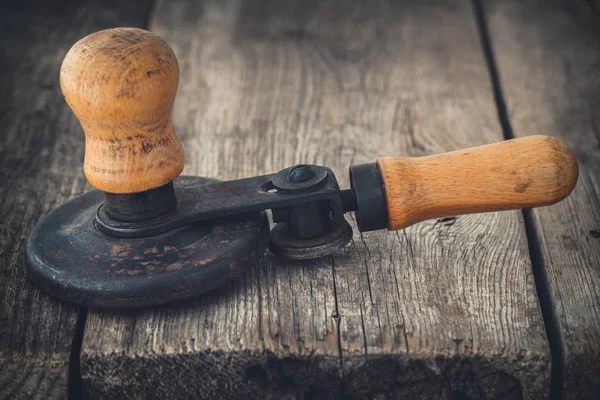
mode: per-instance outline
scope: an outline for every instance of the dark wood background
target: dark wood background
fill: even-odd
[[[595,1],[530,0],[324,1],[213,0],[99,1],[48,2],[24,0],[0,5],[0,273],[0,398],[157,398],[333,398],[496,399],[566,397],[570,399],[600,399],[600,113],[600,12]],[[130,312],[77,309],[41,293],[25,279],[23,252],[28,232],[43,214],[67,199],[91,189],[83,175],[84,135],[62,97],[58,83],[59,64],[71,45],[89,33],[117,25],[147,28],[167,40],[179,59],[181,79],[172,120],[187,152],[185,174],[230,179],[273,172],[298,162],[330,165],[345,188],[348,166],[382,157],[427,155],[537,133],[559,136],[574,149],[580,165],[580,180],[573,194],[560,204],[542,209],[466,216],[424,222],[399,232],[356,233],[350,246],[335,256],[312,262],[285,262],[267,253],[239,279],[218,290],[182,304]]]

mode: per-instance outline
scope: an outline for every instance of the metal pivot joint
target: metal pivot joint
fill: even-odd
[[[174,190],[172,184],[141,194],[119,195],[107,194],[106,202],[99,207],[96,217],[96,226],[103,233],[114,237],[139,238],[154,235],[194,223],[230,216],[272,209],[273,220],[277,225],[272,230],[270,247],[273,252],[294,259],[314,258],[329,254],[351,241],[351,228],[343,217],[344,212],[356,211],[356,218],[360,231],[367,231],[385,228],[387,223],[387,209],[377,166],[373,163],[350,167],[351,189],[340,191],[335,175],[330,169],[322,166],[301,164],[284,169],[278,173],[199,186],[178,186]]]
[[[272,230],[271,250],[289,258],[313,258],[328,254],[347,243],[351,238],[351,229],[345,220],[343,213],[356,210],[358,196],[355,189],[340,191],[335,175],[329,168],[315,165],[297,165],[273,174],[196,186],[176,185],[169,184],[157,189],[139,194],[116,195],[106,193],[106,200],[97,210],[95,223],[98,230],[109,236],[125,238],[141,238],[155,235],[192,224],[225,217],[256,212],[271,209],[276,227]],[[307,249],[328,245],[315,254]],[[297,250],[289,253],[290,245]]]
[[[219,181],[203,185],[175,185],[169,184],[154,190],[163,194],[162,198],[150,195],[140,200],[140,194],[106,195],[106,200],[98,209],[96,216],[97,228],[105,234],[116,237],[140,238],[154,235],[194,223],[225,217],[273,209],[275,218],[279,222],[290,222],[301,208],[309,212],[303,216],[314,224],[326,226],[328,220],[339,221],[343,216],[343,208],[336,179],[329,168],[311,165],[303,166],[311,175],[310,179],[294,182],[289,179],[290,174],[296,167],[286,168],[279,173],[223,182]],[[309,232],[309,227],[304,228],[297,227],[298,237],[306,237],[320,234],[322,231]],[[147,211],[152,202],[156,208],[154,213]],[[164,204],[176,204],[169,209]],[[156,210],[163,210],[159,214]]]

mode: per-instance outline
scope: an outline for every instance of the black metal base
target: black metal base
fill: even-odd
[[[268,248],[275,254],[287,258],[295,260],[303,260],[319,258],[325,256],[330,255],[342,248],[352,239],[353,233],[352,228],[345,219],[344,219],[326,234],[306,239],[300,239],[292,237],[288,234],[288,227],[286,223],[278,223],[271,231],[271,240]]]
[[[268,220],[263,212],[259,212],[190,225],[160,234],[143,238],[118,238],[105,235],[95,228],[94,219],[99,206],[105,201],[104,192],[91,191],[59,206],[44,217],[33,230],[27,242],[26,255],[30,279],[44,291],[67,302],[88,306],[110,308],[131,308],[164,304],[196,296],[219,286],[239,275],[264,253],[269,241],[269,231]],[[189,187],[217,182],[212,179],[196,177],[178,177],[175,182],[175,193],[184,191]]]

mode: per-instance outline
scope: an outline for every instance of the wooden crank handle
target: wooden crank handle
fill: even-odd
[[[168,183],[181,173],[184,163],[184,151],[175,134],[171,120],[171,112],[178,84],[178,64],[173,52],[167,44],[156,35],[142,29],[128,28],[115,28],[94,33],[80,40],[68,52],[61,66],[60,83],[65,99],[79,120],[85,132],[86,140],[84,171],[89,182],[98,189],[112,193],[135,193],[159,187]]]
[[[536,135],[438,155],[414,158],[381,157],[377,161],[388,212],[388,229],[393,230],[402,229],[417,222],[429,219],[464,214],[544,206],[558,202],[567,196],[575,187],[578,177],[578,167],[573,152],[561,141],[552,137]]]

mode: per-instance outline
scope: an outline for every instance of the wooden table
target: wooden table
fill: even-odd
[[[476,399],[546,398],[550,390],[574,400],[600,397],[600,13],[594,1],[529,0],[467,1],[456,0],[344,2],[301,0],[284,2],[195,0],[118,2],[88,0],[61,6],[26,0],[5,7],[0,15],[1,44],[0,232],[0,398],[79,398],[83,390],[90,398],[355,398]],[[336,256],[312,262],[285,262],[267,253],[239,279],[218,290],[182,304],[132,312],[120,312],[78,308],[54,300],[31,285],[24,276],[24,244],[29,231],[44,213],[67,199],[90,189],[81,170],[85,142],[81,128],[62,98],[57,78],[61,60],[71,45],[86,34],[113,26],[145,27],[166,39],[179,59],[181,79],[173,119],[187,156],[185,174],[230,179],[273,172],[298,162],[330,165],[346,189],[346,167],[384,155],[413,156],[432,154],[537,133],[559,136],[574,149],[580,164],[580,180],[573,194],[559,205],[530,211],[494,213],[428,221],[398,232],[355,233],[352,243]]]

